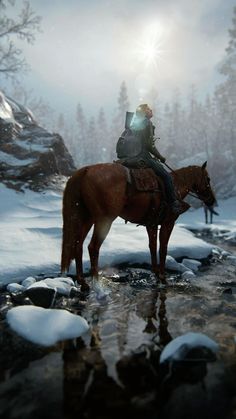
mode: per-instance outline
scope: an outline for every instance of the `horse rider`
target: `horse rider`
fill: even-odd
[[[125,155],[121,156],[124,158],[128,157],[127,163],[132,162],[132,166],[136,162],[138,168],[139,162],[143,162],[145,166],[153,169],[156,175],[160,177],[163,180],[166,192],[166,196],[167,202],[175,215],[179,215],[184,212],[189,208],[189,205],[183,201],[181,201],[177,198],[171,175],[166,171],[161,163],[165,163],[165,158],[160,154],[155,145],[154,133],[155,129],[151,121],[153,114],[152,109],[146,104],[142,104],[138,106],[130,124],[131,136],[135,137],[135,141],[130,141],[130,144],[134,143],[133,149],[130,153],[130,147],[126,157]]]

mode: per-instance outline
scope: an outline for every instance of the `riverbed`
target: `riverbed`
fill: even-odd
[[[129,417],[134,415],[138,418],[184,418],[195,417],[234,418],[236,414],[236,339],[235,297],[236,293],[236,266],[222,256],[220,252],[215,252],[209,261],[205,261],[193,281],[183,281],[178,273],[168,272],[167,286],[161,286],[150,271],[150,266],[117,266],[101,272],[101,283],[103,288],[110,291],[107,298],[98,300],[95,292],[70,298],[61,297],[56,300],[55,307],[64,308],[74,313],[80,314],[89,322],[91,332],[80,338],[63,342],[47,349],[28,342],[10,330],[5,321],[3,313],[0,325],[0,335],[1,353],[0,416],[6,418],[94,418]],[[215,361],[189,364],[175,367],[171,371],[159,363],[160,354],[165,346],[175,338],[190,331],[204,333],[219,344],[219,351]],[[8,297],[3,295],[6,304],[17,305],[17,301],[10,302]],[[227,245],[227,250],[235,255],[235,247]],[[213,238],[204,236],[211,242]]]

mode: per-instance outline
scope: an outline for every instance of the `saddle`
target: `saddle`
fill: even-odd
[[[157,177],[153,170],[150,168],[138,168],[140,169],[130,168],[130,173],[133,185],[134,185],[136,190],[138,191],[153,192],[162,192],[163,187],[163,183],[161,179]]]
[[[155,174],[155,172],[150,168],[130,168],[126,167],[128,177],[128,181],[134,188],[136,190],[140,192],[145,192],[150,193],[151,197],[150,207],[149,207],[148,211],[143,220],[139,223],[140,225],[151,226],[160,224],[163,220],[166,214],[167,207],[166,198],[166,194],[163,180]],[[162,197],[160,206],[157,206],[157,198],[156,194],[157,192],[161,193]]]

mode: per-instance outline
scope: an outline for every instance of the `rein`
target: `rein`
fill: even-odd
[[[190,192],[192,191],[188,189],[188,195],[189,195],[200,200],[201,201],[203,200],[197,195],[192,192]],[[167,163],[163,163],[166,167],[174,173],[175,173],[175,169],[174,171]]]

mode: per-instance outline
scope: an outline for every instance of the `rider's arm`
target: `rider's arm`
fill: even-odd
[[[149,140],[150,144],[149,148],[149,152],[153,155],[163,163],[164,163],[166,159],[165,160],[165,156],[164,158],[157,149],[155,145],[155,140],[151,138]]]
[[[163,163],[164,163],[166,159],[160,153],[157,149],[155,145],[155,141],[153,133],[153,124],[152,126],[151,122],[147,128],[148,130],[149,128],[149,132],[147,136],[146,137],[146,145],[147,149],[149,152]]]

